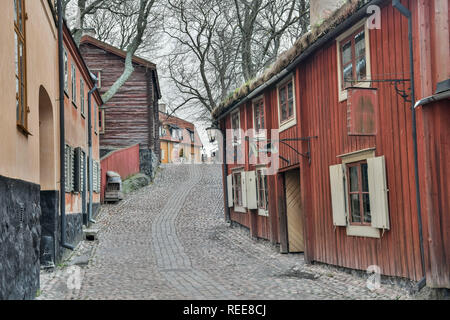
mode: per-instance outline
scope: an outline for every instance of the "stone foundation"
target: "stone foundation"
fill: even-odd
[[[40,220],[41,216],[40,197],[40,186],[27,182],[8,178],[0,176],[0,300],[11,300],[34,299],[39,288],[40,258],[40,245],[41,231]]]
[[[157,169],[159,165],[159,160],[156,154],[150,149],[140,149],[140,171],[149,177],[153,181],[155,177]]]

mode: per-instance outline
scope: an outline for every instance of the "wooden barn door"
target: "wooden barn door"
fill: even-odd
[[[287,216],[287,226],[288,236],[289,252],[292,253],[304,252],[304,248],[303,215],[301,211],[300,180],[300,174],[299,170],[292,170],[285,173],[286,206]]]

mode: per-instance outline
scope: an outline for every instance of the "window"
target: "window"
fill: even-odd
[[[233,143],[238,144],[240,144],[240,117],[239,110],[231,115],[231,125],[233,132]]]
[[[362,80],[366,80],[367,76],[366,46],[365,43],[365,31],[363,27],[354,33],[348,38],[341,42],[341,59],[342,81],[342,90]]]
[[[257,203],[258,211],[259,215],[267,216],[268,214],[268,191],[267,176],[265,170],[266,169],[258,169],[256,172],[257,197]]]
[[[98,80],[97,84],[97,88],[100,89],[102,86],[102,72],[99,70],[95,70],[91,71],[97,79]]]
[[[195,142],[195,136],[193,131],[189,131],[190,137],[191,142]]]
[[[94,131],[96,135],[98,132],[98,124],[97,119],[98,115],[97,110],[97,105],[98,104],[94,103]]]
[[[72,101],[75,106],[76,106],[77,98],[77,89],[76,72],[76,68],[74,64],[72,64],[71,68],[71,72],[72,90]]]
[[[350,223],[354,225],[371,225],[371,221],[370,200],[369,196],[368,173],[367,161],[362,161],[353,163],[347,164],[347,168],[348,186],[347,185],[348,195],[349,211]]]
[[[27,132],[28,124],[28,116],[29,110],[27,104],[27,92],[26,69],[26,48],[25,25],[26,16],[24,4],[24,0],[14,0],[14,19],[15,41],[15,67],[16,89],[16,120],[18,127]]]
[[[67,95],[68,95],[69,86],[68,83],[68,70],[68,55],[66,50],[64,50],[64,90]]]
[[[81,113],[84,117],[85,113],[85,102],[84,87],[84,83],[83,79],[80,79],[80,105]]]
[[[105,116],[104,110],[99,110],[98,114],[99,118],[99,123],[100,133],[103,134],[104,134],[105,130],[105,119],[104,114]]]
[[[237,207],[243,207],[243,198],[242,181],[243,177],[242,176],[242,172],[235,172],[237,173],[233,173],[233,192],[234,206]]]
[[[280,114],[281,124],[285,123],[294,118],[294,100],[293,85],[293,81],[289,81],[289,82],[278,88],[279,96],[280,110]]]
[[[350,87],[359,87],[370,88],[370,82],[364,82],[371,78],[370,63],[370,51],[369,30],[366,21],[363,20],[337,38],[338,75],[339,95],[339,100],[342,101],[347,99],[347,93],[346,89]]]
[[[265,129],[264,108],[264,99],[262,98],[253,103],[253,107],[254,125],[255,133],[258,134],[262,133],[262,130]]]
[[[333,221],[334,227],[343,226],[347,228],[347,235],[365,237],[380,238],[380,230],[390,230],[389,215],[389,209],[387,179],[384,156],[375,157],[375,149],[367,149],[339,156],[342,160],[342,164],[330,166],[330,179]]]

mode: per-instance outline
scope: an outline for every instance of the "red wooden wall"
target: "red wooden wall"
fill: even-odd
[[[129,177],[140,172],[139,144],[126,148],[121,149],[110,153],[101,159],[101,198],[103,202],[105,193],[107,177],[106,175],[108,171],[112,171],[116,172],[121,176],[122,180],[124,180]]]

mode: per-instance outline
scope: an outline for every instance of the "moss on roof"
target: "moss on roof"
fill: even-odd
[[[327,19],[320,24],[313,26],[310,32],[307,33],[298,39],[291,48],[281,54],[273,65],[264,71],[261,75],[238,88],[215,108],[212,113],[213,118],[217,119],[227,108],[236,102],[244,98],[252,92],[278,74],[284,69],[307,49],[317,41],[333,29],[352,15],[365,4],[369,2],[368,0],[348,0],[342,7],[337,10]]]

